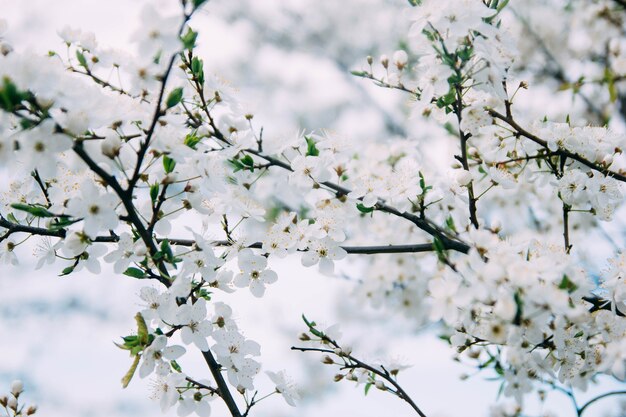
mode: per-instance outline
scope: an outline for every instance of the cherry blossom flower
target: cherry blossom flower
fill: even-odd
[[[251,249],[244,249],[238,253],[238,265],[241,271],[234,279],[234,284],[238,287],[242,288],[248,286],[252,294],[256,297],[262,297],[265,291],[265,285],[275,283],[278,278],[275,272],[267,268],[267,260],[264,256],[255,255]]]
[[[193,305],[185,304],[180,306],[176,314],[176,324],[183,326],[180,332],[183,342],[188,345],[192,343],[202,351],[208,351],[209,347],[207,337],[211,335],[213,328],[212,323],[207,320],[207,314],[206,301],[203,299],[198,299]]]
[[[144,378],[151,374],[156,369],[156,374],[160,376],[166,376],[170,371],[169,364],[163,359],[171,360],[175,360],[182,356],[185,352],[185,349],[181,346],[167,346],[167,337],[164,335],[158,335],[148,347],[142,352],[142,364],[139,369],[139,374],[141,378]]]
[[[301,260],[303,265],[308,267],[319,263],[320,272],[327,274],[333,273],[334,265],[333,261],[342,259],[348,254],[345,250],[339,246],[332,240],[327,237],[320,240],[314,240],[310,241],[309,249],[303,253]]]
[[[266,373],[271,380],[275,385],[276,392],[280,393],[288,404],[294,407],[296,406],[296,402],[300,397],[292,382],[288,380],[285,371],[281,371],[277,372],[266,371]]]

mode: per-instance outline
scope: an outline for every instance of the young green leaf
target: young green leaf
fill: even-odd
[[[169,174],[169,173],[173,172],[174,169],[176,165],[176,161],[170,158],[166,155],[164,155],[163,158],[163,165],[165,172],[165,173]]]
[[[138,268],[133,267],[129,267],[123,274],[134,278],[144,278],[146,275],[144,271]]]
[[[183,88],[178,87],[171,91],[166,100],[166,106],[168,109],[173,107],[180,103],[182,100],[183,92]]]
[[[121,381],[122,383],[122,387],[125,388],[128,386],[138,366],[140,360],[140,356],[135,354],[133,362],[130,368],[124,376]]]
[[[158,197],[160,187],[158,183],[154,183],[156,184],[151,185],[150,190],[150,196],[153,204],[155,203]]]
[[[373,207],[367,207],[365,206],[361,203],[357,203],[356,207],[360,212],[365,214],[373,212],[376,209]]]
[[[84,55],[80,50],[76,50],[76,56],[80,65],[81,66],[87,70],[88,70],[87,60],[86,59]]]
[[[44,217],[48,218],[50,217],[54,217],[54,215],[46,209],[40,206],[31,205],[19,203],[15,203],[10,206],[16,210],[25,211],[32,215],[36,217]]]
[[[312,138],[304,136],[307,143],[307,151],[306,155],[309,156],[319,156],[319,151],[316,147],[316,143]]]

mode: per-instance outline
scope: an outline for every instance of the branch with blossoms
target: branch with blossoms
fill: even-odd
[[[143,12],[136,63],[108,57],[89,34],[66,29],[61,32],[69,57],[64,61],[55,53],[41,61],[9,51],[0,58],[0,162],[28,174],[18,181],[0,216],[2,260],[16,264],[19,247],[33,236],[43,241],[38,267],[61,259],[64,276],[83,269],[101,273],[100,261],[112,264],[115,273],[160,282],[162,288],[143,287],[136,334],[125,335],[117,346],[129,352],[132,363],[121,383],[126,387],[134,376],[156,378],[162,410],[177,406],[180,415],[210,413],[209,402],[218,396],[233,417],[247,416],[261,400],[277,393],[293,406],[298,394],[284,373],[266,372],[275,389],[261,396],[254,383],[261,369],[259,344],[246,337],[233,318],[232,308],[218,300],[240,287],[261,298],[279,278],[271,263],[288,256],[298,256],[303,266],[317,266],[322,273],[333,274],[336,263],[350,254],[369,254],[357,292],[375,306],[391,306],[422,324],[440,322],[449,344],[480,370],[494,371],[505,395],[523,404],[524,395],[547,384],[556,389],[586,388],[600,374],[624,380],[624,256],[616,254],[598,284],[591,282],[572,246],[581,232],[593,231],[593,223],[579,225],[573,213],[586,213],[608,222],[622,203],[620,159],[624,137],[603,127],[573,127],[568,123],[540,122],[527,129],[513,115],[514,98],[529,85],[523,82],[509,95],[514,57],[500,19],[508,1],[463,0],[463,7],[431,0],[413,2],[411,35],[425,48],[413,58],[409,47],[375,61],[366,57],[368,69],[354,75],[412,95],[415,115],[438,117],[453,147],[452,168],[443,176],[410,140],[389,144],[355,143],[331,134],[301,133],[291,138],[275,138],[255,128],[249,115],[195,52],[198,33],[191,28],[195,11],[206,1],[182,0],[180,16],[164,19],[150,6]],[[326,363],[340,366],[341,377],[389,392],[407,402],[420,417],[425,415],[396,380],[398,367],[371,365],[357,358],[330,333],[305,319],[308,340],[322,343],[322,347],[297,347],[293,350],[324,352]],[[181,359],[189,348],[201,351],[211,380],[187,374]],[[551,232],[562,225],[564,248],[551,246]],[[112,70],[131,83],[122,87],[104,76]]]
[[[0,406],[2,407],[5,417],[21,417],[34,415],[37,410],[37,406],[31,405],[27,406],[21,402],[22,400],[21,396],[24,392],[24,386],[23,382],[19,380],[16,380],[11,383],[10,388],[11,390],[9,395],[0,396]]]
[[[427,417],[397,381],[397,375],[402,366],[388,368],[383,365],[372,366],[362,361],[353,356],[351,348],[340,346],[336,339],[339,330],[332,327],[323,331],[318,329],[317,323],[310,321],[303,315],[303,320],[308,328],[307,332],[301,334],[300,340],[319,344],[323,347],[298,347],[292,346],[292,350],[304,352],[319,352],[329,354],[323,357],[323,363],[329,365],[338,365],[341,371],[348,371],[344,373],[338,374],[334,377],[335,383],[343,379],[357,382],[357,384],[365,382],[365,395],[369,390],[373,386],[382,391],[391,393],[409,404],[420,417]],[[390,386],[386,385],[386,381]]]

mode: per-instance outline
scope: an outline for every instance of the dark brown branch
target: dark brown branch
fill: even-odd
[[[578,412],[578,417],[582,416],[582,415],[586,408],[587,408],[591,405],[597,401],[610,396],[621,395],[626,395],[626,390],[624,391],[614,391],[602,394],[590,400],[577,410]]]
[[[392,385],[396,389],[395,394],[400,398],[405,401],[417,412],[420,417],[426,417],[426,416],[410,397],[385,368],[381,366],[381,370],[361,361],[351,355],[342,354],[341,357],[346,359],[353,364],[348,364],[342,367],[342,369],[355,368],[362,368],[379,376]],[[309,348],[292,346],[290,350],[294,350],[303,352],[312,351],[332,354],[336,354],[334,350],[319,348]],[[334,342],[327,339],[334,346],[340,349],[340,347]]]
[[[469,168],[467,152],[467,142],[471,135],[466,133],[461,129],[462,119],[463,104],[461,86],[457,85],[456,88],[456,102],[455,111],[457,118],[458,126],[458,133],[460,141],[461,155],[459,159],[464,170],[469,172]],[[479,225],[477,217],[477,210],[476,203],[477,199],[475,198],[472,180],[466,186],[468,194],[469,219],[474,228],[478,229]],[[457,71],[457,76],[461,76],[460,71]]]
[[[189,377],[186,377],[186,380],[199,388],[205,389],[211,392],[211,394],[215,394],[219,395],[219,390],[215,388],[202,383],[195,380]]]
[[[622,174],[603,167],[563,148],[560,148],[552,153],[553,155],[557,155],[569,158],[574,160],[594,170],[623,182],[626,182],[626,176]],[[518,135],[525,137],[547,149],[549,149],[546,141],[527,131],[520,126],[512,117],[508,117],[492,109],[487,110],[491,116],[495,118],[503,121],[513,128]]]
[[[204,358],[215,380],[218,387],[218,392],[233,417],[243,417],[235,401],[230,392],[227,384],[221,372],[222,367],[215,359],[209,349],[209,351],[202,352]]]
[[[75,141],[73,148],[74,152],[87,164],[90,169],[104,181],[104,183],[111,187],[118,196],[127,212],[130,222],[134,227],[136,231],[148,249],[151,256],[155,256],[158,251],[157,247],[152,236],[146,228],[136,211],[132,199],[132,190],[129,194],[123,189],[115,177],[109,174],[105,171],[88,155],[80,141]],[[169,274],[163,261],[159,261],[158,266],[160,271],[164,276],[157,279],[167,287],[171,285],[170,280],[166,278]]]
[[[564,244],[565,252],[569,255],[572,245],[570,244],[569,233],[569,214],[571,207],[563,202],[562,212],[563,210],[563,230]]]
[[[137,155],[137,159],[135,169],[128,185],[127,192],[132,194],[132,192],[136,184],[140,177],[141,169],[143,161],[149,147],[158,122],[164,114],[164,111],[161,107],[165,92],[167,81],[177,58],[180,53],[178,52],[171,56],[161,81],[161,87],[158,95],[152,120],[149,128],[146,134],[145,140],[141,142]],[[185,26],[193,14],[193,10],[190,14],[184,14],[184,19],[177,32],[177,37],[180,38]]]
[[[469,245],[459,240],[427,219],[408,212],[401,212],[395,208],[380,201],[375,205],[375,209],[381,211],[406,219],[415,224],[416,226],[430,235],[438,237],[446,249],[466,253],[469,251],[470,247]],[[279,167],[292,172],[290,165],[273,157],[265,155],[249,148],[246,152],[256,155],[268,161],[271,165]],[[352,191],[329,181],[320,184],[336,192],[341,195],[347,195]]]
[[[366,246],[340,246],[349,254],[381,254],[404,253],[417,253],[434,251],[433,245],[429,243],[423,244],[384,245]],[[27,233],[32,235],[62,238],[66,237],[66,229],[55,230],[51,230],[44,228],[24,225],[13,223],[0,216],[0,226],[8,230],[8,235],[15,233]],[[166,239],[158,238],[155,240],[159,243],[165,240],[174,245],[191,247],[196,244],[196,240],[170,238]],[[119,241],[119,236],[99,236],[91,241],[98,243],[115,243]],[[233,242],[225,241],[212,241],[211,243],[216,246],[231,246]],[[262,242],[257,242],[247,246],[247,248],[258,249],[262,248]]]

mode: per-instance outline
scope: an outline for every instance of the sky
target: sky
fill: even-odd
[[[403,1],[349,0],[342,5],[334,0],[247,1],[235,2],[216,0],[209,3],[192,24],[200,31],[200,52],[207,63],[240,91],[243,101],[258,112],[260,120],[270,134],[287,134],[303,127],[327,127],[352,136],[385,132],[397,116],[400,97],[351,80],[346,72],[362,64],[368,50],[392,52],[406,23]],[[280,279],[260,301],[244,290],[218,299],[231,303],[244,334],[261,344],[263,370],[286,370],[305,392],[301,408],[292,409],[276,396],[260,404],[253,414],[259,416],[309,416],[330,415],[360,417],[411,415],[411,410],[400,400],[373,390],[365,397],[362,386],[332,382],[333,370],[322,364],[318,355],[293,352],[288,348],[298,343],[297,335],[305,328],[299,316],[303,313],[321,323],[342,322],[346,339],[353,343],[354,351],[369,359],[400,358],[413,366],[400,374],[400,382],[429,417],[482,416],[496,398],[498,385],[478,375],[461,382],[459,375],[472,371],[451,361],[452,353],[436,336],[436,329],[416,329],[409,320],[380,313],[350,300],[354,283],[340,278],[331,278],[300,266],[298,259],[276,264]],[[36,271],[27,244],[19,267],[0,266],[0,394],[15,377],[25,381],[28,399],[38,404],[41,415],[90,417],[160,415],[158,403],[151,400],[151,381],[136,379],[123,391],[120,382],[132,359],[112,343],[133,332],[133,316],[139,308],[138,290],[145,284],[105,269],[98,277],[85,272],[58,278],[59,264]],[[138,28],[142,1],[0,0],[0,16],[9,22],[8,38],[17,51],[30,49],[42,54],[64,48],[55,32],[66,25],[94,31],[100,44],[122,49],[133,48],[128,40]],[[302,34],[295,31],[283,8],[301,13],[312,29]],[[198,354],[181,365],[200,380],[209,373]],[[542,408],[557,411],[569,408],[567,400],[554,393]],[[359,263],[344,263],[340,267],[348,275],[358,277]],[[615,405],[607,402],[592,410],[598,416]],[[225,415],[225,409],[215,400],[213,415]],[[159,7],[166,9],[176,2],[158,1]],[[330,43],[323,35],[329,31],[336,37]]]

